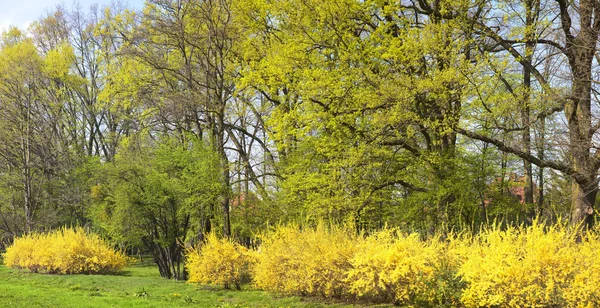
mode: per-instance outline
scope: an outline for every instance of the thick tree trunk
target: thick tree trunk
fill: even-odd
[[[571,224],[583,227],[590,227],[594,224],[593,217],[593,211],[595,200],[598,190],[598,183],[596,182],[589,184],[580,184],[574,181],[572,185]]]
[[[568,121],[571,162],[576,174],[572,174],[572,194],[571,221],[575,226],[583,223],[590,227],[593,223],[592,214],[598,189],[597,166],[594,158],[591,153],[593,146],[592,138],[596,132],[592,127],[591,101],[592,85],[592,66],[595,54],[597,50],[598,35],[600,28],[598,5],[594,0],[580,0],[578,11],[580,29],[576,36],[571,33],[570,26],[571,19],[569,14],[567,1],[559,1],[561,9],[561,18],[564,31],[566,35],[566,53],[573,78],[571,96],[565,107],[565,115]]]
[[[583,221],[585,225],[590,226],[593,224],[592,214],[595,203],[595,197],[598,190],[598,183],[596,174],[597,170],[593,170],[594,160],[591,154],[592,144],[592,134],[590,134],[592,125],[591,114],[591,60],[594,54],[589,54],[589,59],[585,54],[579,53],[571,59],[574,78],[572,93],[572,97],[565,111],[566,111],[569,128],[570,146],[570,151],[573,166],[578,175],[578,180],[573,175],[572,182],[572,191],[571,222],[575,225],[580,225]]]

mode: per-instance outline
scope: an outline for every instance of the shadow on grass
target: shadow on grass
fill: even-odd
[[[135,259],[135,262],[128,264],[126,269],[119,274],[125,276],[148,277],[160,277],[160,273],[156,264],[150,256],[145,256],[141,259],[144,261],[140,261],[140,259]]]

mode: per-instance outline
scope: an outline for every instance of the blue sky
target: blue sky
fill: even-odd
[[[33,21],[44,15],[47,10],[50,10],[59,4],[63,4],[69,8],[73,6],[75,0],[0,0],[0,32],[6,29],[11,25],[24,29]],[[110,4],[112,0],[77,0],[81,7],[86,8],[95,3],[101,6],[102,5]],[[124,0],[123,2],[128,3],[131,8],[140,9],[143,7],[144,0]]]

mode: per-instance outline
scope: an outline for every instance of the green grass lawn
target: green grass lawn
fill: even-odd
[[[277,297],[267,292],[253,290],[246,286],[243,291],[229,291],[214,287],[202,286],[160,278],[157,269],[153,264],[144,263],[131,265],[120,275],[56,275],[38,274],[11,269],[0,264],[0,307],[58,307],[62,308],[71,307],[177,307],[184,306],[207,307],[357,307],[341,304],[330,304],[294,297]]]

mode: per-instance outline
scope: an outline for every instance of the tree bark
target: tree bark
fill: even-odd
[[[537,19],[539,2],[535,0],[526,0],[525,3],[526,8],[525,39],[527,42],[525,46],[525,61],[529,64],[523,66],[523,82],[524,90],[523,107],[521,115],[522,117],[522,124],[524,129],[522,133],[522,139],[525,152],[530,155],[531,153],[531,129],[530,124],[531,86],[531,71],[530,69],[533,65],[533,54],[535,47],[534,38],[535,40],[535,32],[531,29],[535,26]],[[534,202],[533,193],[533,178],[532,163],[525,159],[523,160],[524,168],[525,185],[524,190],[524,204],[531,204]]]
[[[572,197],[571,220],[571,224],[581,227],[588,228],[593,226],[593,211],[595,200],[598,190],[598,183],[595,181],[594,183],[586,184],[582,184],[575,182],[572,183]]]
[[[583,223],[590,227],[593,223],[592,215],[598,188],[597,167],[591,153],[593,145],[592,139],[595,132],[592,128],[591,105],[592,77],[592,65],[598,39],[598,30],[600,26],[600,19],[592,17],[598,13],[598,4],[591,0],[584,0],[580,2],[579,11],[580,30],[578,36],[573,36],[570,31],[570,17],[564,1],[558,1],[561,6],[561,14],[563,30],[566,37],[566,53],[573,77],[572,90],[570,98],[565,107],[565,114],[568,122],[569,134],[569,148],[572,159],[571,163],[574,170],[582,175],[581,179],[572,179],[572,187],[571,220],[572,224],[577,225]]]

